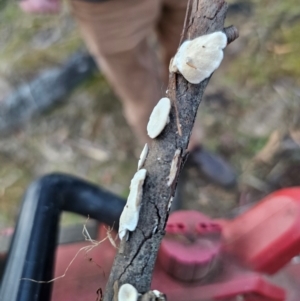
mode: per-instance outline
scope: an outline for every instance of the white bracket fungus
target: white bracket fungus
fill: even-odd
[[[160,100],[154,108],[150,116],[149,121],[147,127],[147,132],[150,138],[154,139],[155,138],[162,132],[169,120],[169,115],[171,107],[171,102],[169,98],[165,97],[161,99]]]
[[[138,299],[138,292],[135,287],[130,284],[123,284],[120,288],[118,294],[118,301],[137,301]]]
[[[141,153],[138,163],[138,170],[140,170],[143,166],[145,162],[146,158],[148,154],[149,148],[147,143],[146,143]]]
[[[171,163],[170,173],[169,174],[167,185],[169,188],[173,183],[175,178],[178,170],[178,165],[181,153],[181,149],[177,149],[174,154],[174,156]]]
[[[209,77],[219,66],[223,58],[223,50],[227,44],[227,37],[223,32],[219,31],[213,33],[201,36],[192,40],[185,41],[180,47],[176,54],[170,63],[170,72],[180,72],[184,77],[188,81],[193,84],[197,84],[201,82],[205,79]]]
[[[147,173],[146,169],[141,169],[137,171],[131,181],[130,188],[130,192],[128,197],[127,202],[123,210],[120,218],[119,227],[119,237],[121,241],[125,235],[127,238],[128,231],[134,231],[136,228],[138,222],[142,196],[143,192],[143,184],[146,177],[146,173]]]

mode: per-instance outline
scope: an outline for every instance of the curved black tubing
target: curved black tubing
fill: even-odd
[[[0,291],[0,301],[47,301],[51,299],[52,284],[42,284],[20,279],[27,278],[42,281],[50,280],[53,276],[53,266],[55,250],[56,247],[60,213],[63,211],[68,211],[91,217],[116,228],[118,227],[119,218],[125,203],[123,199],[94,185],[72,176],[61,174],[50,174],[37,180],[30,185],[24,197],[21,211],[18,220],[8,257]]]

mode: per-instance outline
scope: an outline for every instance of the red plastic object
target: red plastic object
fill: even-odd
[[[201,296],[202,298],[206,297],[207,299],[202,300],[233,300],[256,301],[280,301],[285,300],[285,293],[283,289],[265,280],[262,275],[254,274],[250,274],[248,275],[240,275],[240,277],[236,277],[235,279],[209,285],[203,286]],[[194,294],[193,290],[189,290],[189,295],[195,296],[193,299],[196,300],[196,292]],[[199,296],[199,290],[198,292],[198,298]],[[240,296],[240,299],[236,298]],[[184,298],[180,299],[184,301]]]
[[[242,262],[254,270],[271,274],[276,272],[288,262],[294,256],[300,253],[300,188],[287,188],[271,194],[265,198],[250,210],[231,221],[223,225],[223,244],[226,251],[240,258]]]
[[[69,264],[80,248],[84,247],[88,243],[78,243],[70,245],[63,245],[58,249],[55,270],[55,277],[62,276],[69,265],[69,268],[64,277],[59,279],[54,282],[52,297],[52,301],[71,301],[96,300],[104,290],[115,253],[114,247],[107,240],[88,253],[81,252],[72,263],[70,267]],[[247,272],[246,274],[234,273],[225,276],[223,280],[210,284],[203,285],[200,281],[191,283],[179,281],[165,272],[160,263],[158,262],[155,267],[153,275],[152,288],[164,292],[170,301],[181,301],[185,300],[194,301],[223,300],[223,301],[234,300],[236,296],[243,296],[244,301],[285,301],[285,293],[283,289],[267,281],[263,276],[256,273]],[[99,240],[106,236],[106,229],[101,226],[100,231]]]
[[[239,300],[250,301],[299,301],[300,289],[300,263],[295,264],[295,260],[271,277],[266,278],[261,272],[273,272],[278,270],[296,254],[300,253],[300,188],[291,188],[275,192],[267,197],[247,212],[231,221],[218,222],[198,212],[192,211],[182,211],[173,213],[170,217],[166,228],[167,234],[163,240],[153,275],[152,287],[167,294],[169,301],[206,301],[210,300],[235,301]],[[55,281],[52,301],[67,301],[100,300],[100,289],[104,290],[116,250],[107,240],[86,254],[82,253],[70,266],[65,277]],[[57,253],[56,268],[56,276],[62,275],[74,256],[82,246],[89,243],[60,246]],[[105,227],[101,227],[98,240],[103,239],[106,235]]]
[[[193,281],[200,280],[206,277],[216,269],[221,247],[220,240],[220,227],[207,217],[199,212],[193,211],[179,211],[173,213],[170,217],[166,227],[166,232],[167,234],[161,245],[158,257],[161,265],[165,271],[177,279],[184,281]],[[216,233],[215,237],[211,236]]]

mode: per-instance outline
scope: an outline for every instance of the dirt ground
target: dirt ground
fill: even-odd
[[[255,0],[251,1],[228,1],[231,4],[226,25],[234,24],[240,30],[240,38],[226,49],[224,60],[210,82],[197,117],[202,125],[205,148],[220,154],[230,162],[238,173],[238,185],[234,189],[224,190],[206,181],[192,168],[187,171],[184,189],[184,207],[201,210],[214,216],[235,214],[244,207],[276,189],[289,186],[300,185],[300,49],[300,6],[297,0]],[[127,126],[122,113],[121,105],[101,75],[96,75],[75,90],[64,104],[35,117],[18,129],[9,134],[0,133],[0,228],[13,226],[17,215],[21,198],[27,186],[37,177],[53,171],[67,172],[89,180],[126,198],[130,180],[135,170],[141,148]],[[14,1],[0,6],[0,101],[21,83],[30,79],[46,68],[59,65],[75,51],[83,45],[73,20],[68,11],[67,5],[59,16],[35,17],[22,14]],[[63,224],[78,222],[79,217],[69,214],[63,217]]]

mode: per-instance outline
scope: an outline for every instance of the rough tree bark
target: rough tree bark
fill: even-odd
[[[128,241],[122,240],[119,251],[114,262],[107,285],[103,301],[117,301],[118,288],[125,283],[131,283],[140,293],[144,293],[150,289],[152,274],[160,243],[165,233],[165,227],[168,217],[168,207],[170,200],[174,195],[178,177],[178,172],[173,185],[169,188],[167,184],[172,160],[176,150],[181,150],[177,170],[181,169],[187,155],[186,151],[196,115],[204,91],[209,81],[209,78],[196,85],[188,83],[180,74],[170,74],[167,95],[172,101],[172,106],[170,116],[170,121],[162,133],[152,143],[149,148],[149,153],[144,166],[147,171],[138,226],[134,232],[130,234]],[[182,36],[182,41],[195,38],[204,34],[223,30],[227,7],[225,0],[192,0],[189,6]],[[230,42],[237,38],[238,34],[234,26],[224,30]]]

